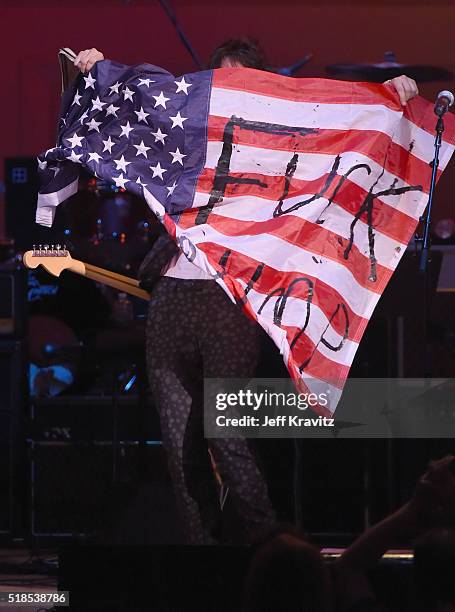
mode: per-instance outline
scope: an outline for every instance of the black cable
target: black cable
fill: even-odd
[[[204,70],[204,66],[192,46],[188,39],[181,28],[173,11],[167,2],[167,0],[158,0],[163,9],[166,13],[179,36],[183,44],[200,70]]]
[[[46,581],[32,580],[33,579],[24,580],[11,578],[9,579],[0,579],[0,586],[10,586],[33,587],[48,587],[52,586],[52,587],[56,586],[56,581],[50,579]]]

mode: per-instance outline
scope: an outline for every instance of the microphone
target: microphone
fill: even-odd
[[[438,94],[434,109],[435,114],[440,117],[442,117],[454,103],[455,98],[452,92],[444,90]]]

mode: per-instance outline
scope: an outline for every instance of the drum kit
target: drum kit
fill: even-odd
[[[413,79],[418,83],[438,81],[449,81],[454,78],[454,74],[445,68],[436,66],[416,64],[404,64],[396,62],[396,57],[393,52],[389,51],[384,54],[384,61],[376,63],[338,63],[327,66],[326,70],[329,75],[342,79],[350,80],[374,82],[383,82],[394,78],[401,75],[405,75]]]

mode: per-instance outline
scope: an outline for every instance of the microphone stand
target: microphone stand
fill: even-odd
[[[432,210],[433,198],[436,182],[437,172],[439,165],[439,153],[442,142],[442,135],[444,131],[444,124],[441,113],[438,117],[435,130],[436,134],[434,148],[435,146],[435,154],[432,163],[432,173],[429,194],[428,202],[425,215],[420,218],[424,225],[423,238],[418,238],[418,241],[422,241],[422,247],[420,256],[419,271],[426,274],[428,265],[431,241],[430,236],[431,216]]]
[[[434,158],[431,163],[432,167],[432,173],[427,207],[425,213],[421,216],[420,220],[423,224],[423,236],[415,236],[416,243],[421,243],[421,248],[419,266],[419,272],[423,278],[423,349],[424,371],[424,378],[430,378],[431,372],[430,361],[428,351],[429,303],[430,279],[430,271],[429,264],[431,261],[430,256],[431,240],[430,233],[433,199],[439,163],[439,153],[442,142],[442,135],[444,131],[444,123],[442,117],[445,111],[439,112],[435,111],[438,117],[435,129],[436,134],[434,146],[435,150]]]

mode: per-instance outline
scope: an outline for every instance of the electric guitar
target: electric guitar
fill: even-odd
[[[34,247],[32,251],[27,251],[23,257],[23,262],[26,267],[30,269],[34,269],[41,265],[52,275],[59,277],[62,271],[67,270],[87,277],[97,282],[102,283],[126,293],[146,300],[150,300],[150,294],[141,288],[137,280],[72,258],[70,254],[66,248],[59,245],[51,248],[47,245],[43,246],[37,249]]]

